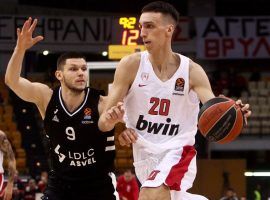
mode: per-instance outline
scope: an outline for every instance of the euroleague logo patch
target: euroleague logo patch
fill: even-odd
[[[183,78],[178,78],[175,83],[175,91],[182,91],[183,92],[184,91],[185,81]]]
[[[85,108],[84,111],[84,117],[82,121],[82,124],[88,124],[93,123],[92,116],[91,117],[92,113],[92,109],[90,108]]]
[[[172,94],[177,95],[184,95],[185,80],[182,78],[177,78],[175,84],[174,91],[176,91]]]
[[[92,112],[91,108],[85,108],[84,112],[85,116],[90,116],[91,119],[91,117]]]

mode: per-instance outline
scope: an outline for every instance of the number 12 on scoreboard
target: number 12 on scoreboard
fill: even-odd
[[[137,43],[136,41],[139,37],[139,30],[135,27],[137,18],[133,17],[122,17],[120,18],[119,19],[119,25],[121,25],[124,29],[122,33],[122,37],[121,42],[122,45],[137,45]]]

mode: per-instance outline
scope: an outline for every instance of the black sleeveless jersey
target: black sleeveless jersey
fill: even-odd
[[[112,171],[115,154],[114,136],[113,131],[104,133],[99,130],[98,125],[99,114],[98,109],[98,104],[101,92],[92,88],[85,88],[85,98],[83,102],[74,112],[70,113],[66,108],[61,95],[61,87],[57,87],[54,91],[45,113],[44,125],[46,134],[49,140],[51,167],[54,171],[56,176],[60,177],[64,180],[83,180],[91,178],[91,180],[98,179],[103,176],[107,176],[108,172]]]

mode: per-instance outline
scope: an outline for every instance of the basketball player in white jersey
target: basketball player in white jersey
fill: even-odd
[[[0,199],[6,200],[10,200],[12,198],[12,194],[13,188],[14,177],[16,173],[16,163],[14,154],[11,146],[9,141],[6,136],[4,132],[0,130]],[[7,160],[8,166],[9,177],[8,180],[6,187],[4,185],[4,177],[3,160],[3,156],[5,156]]]
[[[196,151],[193,146],[195,142],[195,135],[197,131],[197,118],[199,110],[199,100],[203,103],[214,97],[208,78],[201,66],[184,56],[172,51],[171,45],[173,33],[176,27],[179,17],[177,10],[171,5],[165,2],[151,2],[143,8],[140,18],[141,36],[147,51],[132,54],[123,58],[120,62],[116,69],[114,80],[109,95],[106,112],[103,113],[99,121],[100,130],[107,131],[113,128],[119,120],[114,120],[125,113],[125,119],[126,125],[129,129],[120,134],[119,138],[120,144],[125,145],[133,144],[133,149],[134,163],[136,174],[142,184],[142,188],[138,200],[203,200],[207,198],[199,195],[195,195],[185,192],[192,186],[196,173]],[[246,112],[245,117],[250,116],[249,104],[242,105],[242,110]],[[116,113],[117,102],[124,100],[124,109],[119,105]],[[237,104],[243,104],[239,100]],[[114,108],[113,112],[110,108]]]

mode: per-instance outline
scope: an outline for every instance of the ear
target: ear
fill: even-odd
[[[55,73],[55,77],[60,81],[61,81],[63,76],[62,75],[62,71],[60,70],[56,70]]]
[[[172,37],[174,30],[174,26],[172,25],[168,25],[166,31],[166,37]]]
[[[168,29],[168,33],[171,33],[172,34],[174,30],[174,25],[169,25]]]

